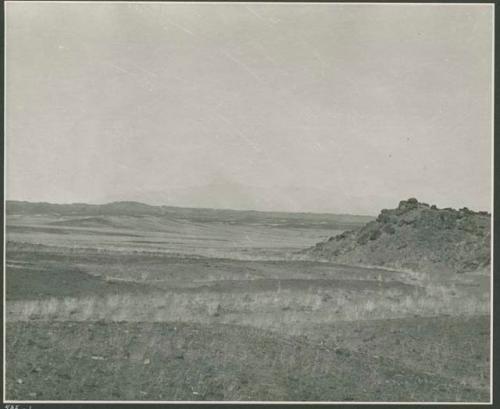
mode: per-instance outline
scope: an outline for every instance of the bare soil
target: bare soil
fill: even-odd
[[[6,266],[7,299],[6,358],[6,396],[8,400],[110,400],[367,401],[421,401],[484,402],[489,400],[489,276],[482,274],[422,274],[401,270],[347,265],[301,259],[296,252],[328,237],[336,229],[344,229],[332,218],[265,215],[206,212],[198,215],[184,212],[176,219],[174,209],[165,217],[146,207],[141,217],[132,217],[126,205],[120,214],[80,214],[72,207],[62,209],[69,214],[31,213],[8,214]],[[343,218],[339,223],[357,224],[356,219]]]
[[[71,400],[189,400],[350,401],[419,401],[423,398],[433,401],[483,401],[488,399],[488,390],[484,384],[471,384],[470,379],[488,379],[488,321],[484,316],[465,320],[436,318],[362,323],[347,323],[322,329],[313,336],[309,332],[295,337],[233,325],[206,325],[179,323],[40,322],[8,324],[7,361],[7,398],[12,399]],[[444,342],[451,346],[438,348],[441,357],[428,348],[429,344],[440,345]]]

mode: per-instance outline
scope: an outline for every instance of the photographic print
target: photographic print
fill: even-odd
[[[487,403],[491,401],[492,302],[493,62],[494,4],[195,2],[10,2],[5,2],[5,140],[4,401],[12,403],[69,402],[354,402]]]

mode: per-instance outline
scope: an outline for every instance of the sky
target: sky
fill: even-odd
[[[6,2],[6,199],[68,203],[74,202],[103,203],[119,200],[133,200],[154,204],[264,210],[376,214],[383,208],[395,208],[399,201],[411,197],[443,207],[491,210],[492,93],[492,4],[474,5],[243,3],[66,3]]]

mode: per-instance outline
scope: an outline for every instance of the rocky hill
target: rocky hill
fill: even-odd
[[[326,259],[340,263],[351,264],[384,266],[392,268],[432,273],[436,272],[461,273],[488,269],[490,264],[491,216],[488,212],[475,212],[465,208],[457,210],[449,208],[441,209],[413,199],[401,201],[397,209],[383,209],[377,219],[356,230],[347,231],[318,244],[314,247],[306,250],[307,254],[318,259]]]

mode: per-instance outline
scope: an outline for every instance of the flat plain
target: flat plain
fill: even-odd
[[[310,258],[301,251],[344,231],[363,226],[370,218],[349,216],[278,214],[225,211],[199,212],[174,209],[166,215],[107,213],[8,212],[6,250],[6,399],[23,400],[308,401],[489,401],[490,302],[489,275],[480,273],[432,274],[356,265],[342,265]]]

